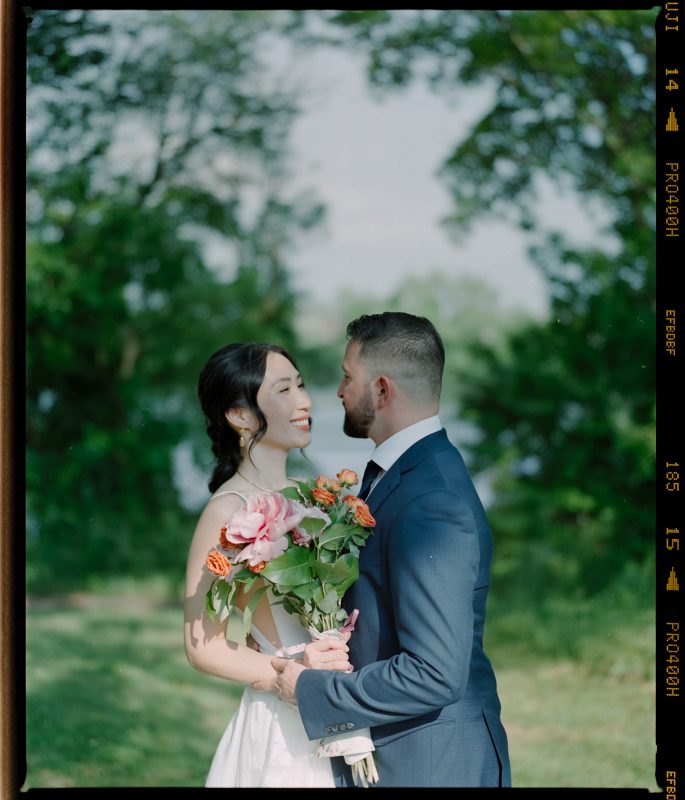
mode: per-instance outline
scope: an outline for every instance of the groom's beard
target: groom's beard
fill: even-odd
[[[343,425],[343,430],[346,435],[353,438],[367,438],[370,427],[375,418],[375,413],[372,400],[371,391],[367,386],[367,390],[357,405],[354,409],[345,409],[345,415]]]

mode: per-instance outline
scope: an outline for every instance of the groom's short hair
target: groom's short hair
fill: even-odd
[[[440,336],[431,322],[426,318],[403,312],[386,312],[377,314],[363,315],[348,324],[347,333],[349,340],[360,343],[359,358],[370,372],[387,375],[400,384],[409,397],[416,402],[425,402],[439,399],[445,359],[444,345]]]

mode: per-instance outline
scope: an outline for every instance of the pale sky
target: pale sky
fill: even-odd
[[[435,174],[445,157],[487,106],[487,89],[466,89],[453,107],[418,83],[403,91],[373,99],[367,86],[361,57],[322,48],[304,56],[291,70],[304,73],[314,93],[294,128],[298,185],[313,187],[328,207],[328,218],[321,231],[309,237],[289,261],[295,286],[323,299],[334,299],[335,292],[346,286],[368,287],[373,292],[394,286],[401,278],[438,269],[450,275],[472,274],[499,288],[503,304],[522,308],[539,317],[547,310],[545,284],[527,256],[523,233],[495,219],[480,222],[460,245],[453,243],[438,220],[450,211],[450,198]],[[547,199],[547,219],[586,240],[593,235],[591,223],[574,202]]]
[[[451,277],[469,275],[478,277],[498,289],[500,306],[516,307],[542,319],[548,308],[545,283],[525,252],[529,242],[520,230],[491,216],[478,221],[459,245],[452,241],[439,220],[453,210],[450,196],[436,175],[439,166],[489,106],[490,87],[460,87],[451,99],[433,93],[420,81],[412,83],[409,88],[374,96],[366,81],[364,55],[322,46],[303,51],[284,39],[276,39],[264,54],[278,80],[304,91],[292,134],[291,180],[285,185],[287,196],[310,189],[327,207],[327,220],[314,231],[302,234],[295,251],[288,254],[287,262],[293,286],[316,301],[331,305],[342,288],[367,289],[373,294],[392,291],[403,278],[440,271]],[[540,214],[545,223],[573,237],[577,245],[599,241],[596,209],[591,214],[574,199],[561,197],[558,188],[542,186]],[[223,269],[231,260],[223,242],[207,248],[208,261]]]

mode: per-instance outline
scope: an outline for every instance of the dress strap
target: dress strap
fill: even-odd
[[[241,493],[235,490],[223,490],[225,491],[218,492],[210,497],[208,502],[214,499],[223,495],[233,494],[237,495],[242,499],[244,503],[247,503],[247,498]]]

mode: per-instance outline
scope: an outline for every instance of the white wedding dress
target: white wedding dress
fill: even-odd
[[[259,787],[335,788],[329,757],[319,758],[317,752],[320,742],[308,739],[297,708],[281,700],[275,692],[259,692],[248,686],[244,691],[238,709],[230,721],[219,743],[205,783],[206,788]],[[300,626],[296,618],[286,613],[281,604],[275,604],[271,590],[267,591],[274,623],[283,648],[311,641],[309,633]],[[251,634],[260,647],[260,652],[280,656],[284,654],[282,650],[277,651],[265,636],[252,625]]]

